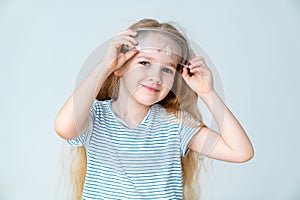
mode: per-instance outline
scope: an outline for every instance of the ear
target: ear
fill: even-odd
[[[123,73],[124,69],[123,71],[124,67],[122,67],[114,71],[114,75],[116,75],[118,77],[122,77],[124,72]]]

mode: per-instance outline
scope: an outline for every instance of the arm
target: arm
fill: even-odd
[[[204,127],[196,134],[190,144],[191,149],[203,154],[207,154],[207,157],[230,162],[244,162],[249,160],[254,156],[254,151],[251,143],[246,133],[238,121],[232,113],[223,102],[214,90],[213,91],[209,94],[203,95],[199,95],[200,97],[207,106],[211,112],[214,118],[217,123],[220,133],[218,133],[211,129]]]
[[[127,45],[133,49],[136,44],[135,40],[130,36],[135,36],[137,33],[130,30],[127,30],[122,32],[113,38],[107,49],[106,53],[103,60],[87,77],[72,94],[65,103],[59,112],[55,120],[54,126],[56,133],[60,136],[65,139],[73,139],[77,137],[86,131],[88,127],[88,115],[93,103],[99,92],[104,82],[109,75],[113,72],[118,69],[129,59],[134,56],[138,52],[135,50],[129,51],[125,53],[119,53],[120,48],[123,44]]]
[[[82,133],[88,128],[88,113],[92,106],[93,102],[97,95],[104,81],[108,76],[110,72],[109,71],[102,61],[92,72],[79,86],[71,95],[66,102],[59,112],[56,118],[55,123],[55,130],[59,136],[65,139],[72,139],[78,137]]]
[[[190,143],[189,147],[194,150],[208,157],[229,162],[244,162],[250,160],[254,155],[254,150],[250,141],[246,133],[236,118],[213,89],[211,73],[204,60],[202,57],[193,59],[191,67],[191,72],[195,74],[191,77],[188,77],[186,68],[183,74],[183,76],[188,84],[199,96],[209,109],[217,123],[220,133],[218,133],[213,130],[206,127],[201,128],[199,132],[195,135]]]

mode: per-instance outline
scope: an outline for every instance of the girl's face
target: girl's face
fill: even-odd
[[[176,68],[180,58],[178,55],[170,53],[170,45],[175,46],[174,42],[164,36],[157,35],[156,37],[148,38],[148,40],[153,40],[153,42],[158,42],[167,41],[166,45],[162,45],[163,47],[159,49],[153,48],[142,49],[119,70],[120,82],[119,98],[126,96],[140,104],[144,105],[149,106],[160,101],[165,98],[171,89],[173,85],[176,72]]]

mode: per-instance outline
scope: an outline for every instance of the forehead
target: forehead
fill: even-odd
[[[182,48],[180,44],[182,43],[181,39],[175,35],[174,34],[159,30],[137,30],[138,34],[135,40],[138,41],[138,45],[135,47],[141,52],[148,52],[150,51],[155,52],[155,51],[163,53],[169,56],[181,56],[182,54]]]
[[[176,66],[178,62],[180,62],[181,57],[175,54],[169,55],[162,51],[160,51],[148,49],[149,50],[138,51],[140,52],[136,54],[134,58],[138,60],[144,60],[149,61],[155,63],[165,64],[168,65],[172,65]]]

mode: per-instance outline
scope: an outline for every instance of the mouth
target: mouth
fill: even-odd
[[[150,86],[144,85],[142,85],[146,90],[150,92],[155,93],[159,92],[160,90]]]

